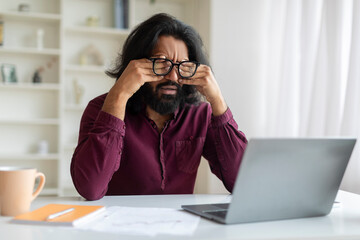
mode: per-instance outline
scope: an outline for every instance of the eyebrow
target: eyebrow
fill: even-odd
[[[156,54],[151,56],[158,57],[165,57],[166,59],[170,59],[168,57],[162,54]],[[188,60],[190,59],[186,58],[180,61],[178,62],[185,61],[190,61]]]

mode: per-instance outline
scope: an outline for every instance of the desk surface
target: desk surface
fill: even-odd
[[[360,195],[340,191],[337,198],[341,203],[339,207],[333,208],[331,212],[328,216],[322,217],[288,220],[230,225],[223,225],[202,218],[196,231],[192,237],[185,237],[187,239],[360,239]],[[77,197],[66,198],[56,197],[39,197],[32,204],[32,210],[50,203],[76,204],[91,205],[119,206],[138,207],[160,207],[175,208],[179,209],[182,204],[198,204],[220,202],[228,202],[230,198],[226,195],[154,195],[150,196],[118,196],[106,197],[97,201],[84,201]],[[147,239],[150,237],[130,236],[84,231],[71,228],[13,224],[9,223],[11,217],[0,217],[0,240],[17,239],[48,239],[55,240],[84,239],[88,240],[95,239]],[[185,236],[160,235],[155,239],[184,239]]]

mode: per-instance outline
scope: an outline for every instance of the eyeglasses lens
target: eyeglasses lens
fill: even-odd
[[[154,61],[154,72],[159,75],[165,75],[170,71],[172,64],[169,60],[163,59],[158,59]]]
[[[155,74],[160,75],[167,75],[170,71],[172,68],[173,64],[170,60],[164,59],[155,59],[153,65],[154,63],[153,67]],[[180,76],[186,78],[186,77],[190,77],[194,75],[196,70],[197,64],[193,62],[182,62],[182,63],[178,65],[178,69]]]
[[[179,65],[179,72],[182,77],[189,77],[193,76],[196,70],[196,63],[192,62],[184,62]]]

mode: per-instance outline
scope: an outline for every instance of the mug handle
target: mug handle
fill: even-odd
[[[39,194],[43,188],[45,184],[45,175],[43,173],[39,172],[37,172],[35,176],[35,180],[36,178],[40,178],[40,181],[38,186],[34,193],[33,192],[32,197],[31,201],[33,201]]]

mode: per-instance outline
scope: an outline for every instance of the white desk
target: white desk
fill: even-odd
[[[339,208],[333,208],[332,212],[327,216],[323,217],[278,221],[245,224],[225,225],[202,219],[196,231],[192,237],[165,235],[156,236],[156,239],[268,239],[360,239],[360,195],[340,191],[337,199],[342,202]],[[157,195],[153,196],[124,196],[106,197],[98,201],[83,201],[79,198],[40,197],[33,202],[32,210],[50,203],[77,204],[93,205],[141,207],[156,207],[179,208],[183,204],[196,204],[218,202],[225,202],[230,199],[226,195]],[[149,237],[119,235],[96,232],[83,231],[72,228],[42,226],[13,224],[9,223],[10,217],[0,217],[0,240],[10,240],[45,239],[58,240],[80,239],[89,240],[94,239],[98,240],[113,239],[149,239]]]

